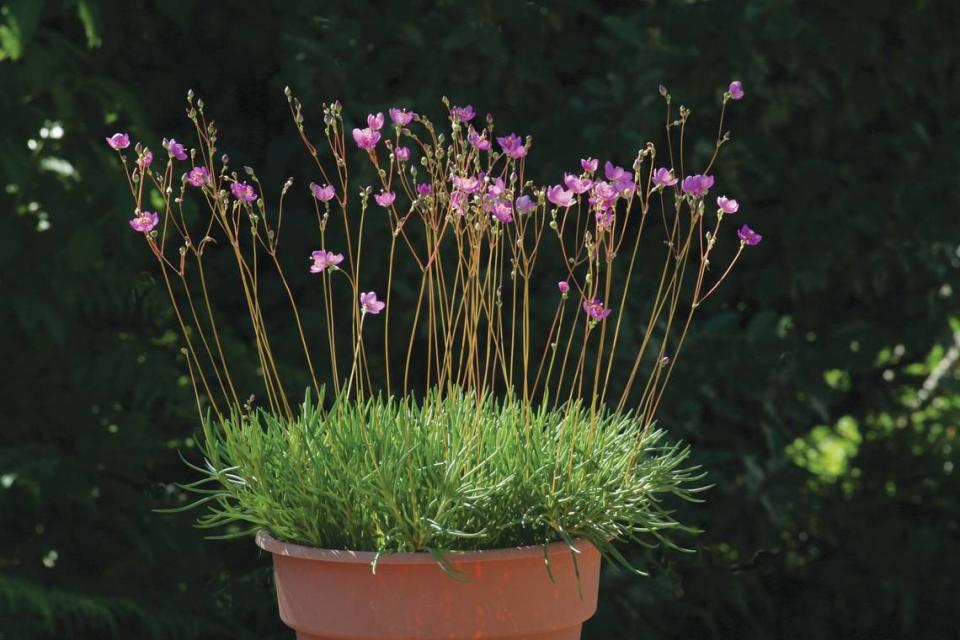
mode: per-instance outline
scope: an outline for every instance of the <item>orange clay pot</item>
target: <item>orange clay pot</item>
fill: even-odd
[[[580,640],[582,623],[596,611],[601,556],[589,542],[577,540],[580,591],[570,549],[561,542],[548,546],[551,569],[555,582],[551,582],[545,566],[542,546],[447,554],[468,582],[459,582],[448,576],[428,553],[385,554],[379,559],[375,575],[370,569],[375,553],[325,550],[281,542],[262,531],[256,537],[257,545],[272,553],[280,615],[284,623],[294,629],[298,640],[478,640],[500,638],[514,640]]]

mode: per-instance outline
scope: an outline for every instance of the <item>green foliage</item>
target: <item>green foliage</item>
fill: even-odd
[[[202,528],[228,527],[227,536],[239,536],[265,527],[276,538],[316,547],[383,552],[491,549],[585,538],[613,558],[618,558],[611,541],[663,542],[665,530],[686,530],[659,503],[668,493],[692,501],[696,470],[682,467],[690,450],[662,443],[664,432],[647,428],[635,416],[591,411],[578,403],[533,411],[518,399],[497,400],[457,391],[442,394],[432,391],[420,403],[408,397],[356,401],[340,395],[328,410],[307,395],[299,416],[290,422],[261,409],[219,423],[207,420],[204,430],[205,467],[193,466],[204,478],[184,487],[203,496],[194,504],[211,510],[198,521]]]
[[[958,275],[960,130],[957,37],[960,3],[925,0],[857,0],[823,3],[794,0],[654,1],[615,5],[593,1],[518,2],[275,3],[270,8],[181,0],[157,3],[87,0],[90,31],[75,2],[9,1],[0,13],[0,270],[4,418],[0,426],[0,632],[4,640],[142,638],[289,638],[276,615],[267,560],[247,541],[206,543],[186,516],[156,515],[152,509],[184,505],[189,497],[168,483],[187,478],[177,452],[194,458],[195,416],[169,315],[148,263],[125,224],[132,215],[102,137],[135,123],[156,123],[157,130],[130,127],[137,141],[182,136],[182,96],[188,88],[217,101],[217,117],[234,132],[222,144],[235,163],[268,168],[264,184],[315,180],[291,129],[282,90],[288,83],[308,106],[337,97],[355,114],[397,105],[430,109],[441,95],[501,115],[500,128],[534,135],[532,154],[548,179],[576,166],[578,158],[660,141],[655,89],[661,81],[688,104],[710,104],[710,89],[739,76],[748,94],[731,125],[738,137],[717,178],[766,237],[728,286],[706,305],[665,398],[657,423],[693,446],[692,462],[706,469],[713,487],[703,505],[670,504],[680,520],[704,530],[690,555],[620,547],[651,579],[606,571],[598,615],[586,625],[584,638],[953,638],[956,634],[960,528],[958,367],[945,360],[955,340],[949,318],[960,317]],[[862,440],[837,479],[826,481],[795,463],[787,448],[818,425],[834,425],[845,415],[856,421]],[[225,347],[236,361],[252,361],[243,332],[225,330]],[[112,613],[120,632],[87,607],[60,607],[64,599],[94,599]],[[923,402],[916,402],[935,366],[949,364]],[[691,135],[715,133],[696,111]]]

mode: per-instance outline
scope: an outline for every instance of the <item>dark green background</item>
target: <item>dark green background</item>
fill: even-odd
[[[952,345],[960,339],[960,119],[960,4],[951,0],[539,2],[251,2],[25,1],[0,4],[0,328],[0,640],[70,638],[289,639],[275,612],[268,562],[249,541],[210,543],[191,527],[191,516],[156,515],[151,509],[178,501],[170,482],[190,478],[176,451],[190,455],[195,422],[171,316],[148,255],[126,225],[132,210],[115,158],[102,139],[119,128],[158,149],[160,137],[188,138],[182,100],[188,87],[202,95],[222,126],[224,147],[235,163],[255,165],[266,182],[315,179],[290,123],[282,88],[293,87],[316,122],[321,100],[342,99],[349,120],[399,103],[439,116],[441,95],[499,115],[500,127],[535,136],[531,160],[547,179],[589,154],[625,162],[647,138],[660,142],[659,82],[695,111],[694,134],[711,136],[718,93],[733,77],[742,79],[748,95],[730,119],[735,138],[718,171],[719,183],[742,202],[741,217],[766,236],[702,314],[659,417],[675,436],[690,442],[715,485],[704,505],[682,507],[685,519],[704,528],[694,554],[630,551],[652,577],[606,573],[599,612],[583,633],[589,639],[642,638],[956,638],[960,554],[957,428],[960,388]],[[916,392],[941,361],[946,370],[925,400]],[[63,138],[42,137],[57,122]],[[230,351],[246,352],[238,333]]]

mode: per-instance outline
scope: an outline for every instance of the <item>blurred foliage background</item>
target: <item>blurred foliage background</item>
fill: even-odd
[[[190,478],[177,453],[190,457],[196,420],[172,319],[149,257],[127,226],[131,207],[115,158],[102,139],[120,129],[158,150],[161,137],[188,138],[183,98],[191,87],[217,116],[234,165],[255,165],[265,184],[314,179],[287,114],[282,87],[291,85],[317,121],[321,101],[339,97],[351,119],[398,103],[439,116],[441,95],[499,115],[500,128],[535,136],[531,159],[547,179],[589,154],[626,162],[644,141],[661,142],[659,82],[694,110],[695,134],[711,139],[719,94],[732,78],[743,79],[748,98],[733,111],[734,144],[726,148],[717,179],[765,238],[701,315],[658,418],[675,436],[691,443],[715,485],[704,505],[677,505],[705,533],[687,541],[698,553],[628,550],[652,575],[647,579],[606,572],[598,615],[586,626],[584,638],[955,638],[959,624],[960,530],[957,435],[960,412],[960,214],[960,47],[960,4],[949,0],[771,0],[515,1],[209,3],[192,0],[17,0],[0,3],[0,361],[4,362],[0,403],[0,639],[209,638],[290,638],[276,616],[268,562],[249,541],[210,542],[192,527],[192,515],[157,515],[152,509],[178,503],[172,482]],[[228,348],[242,356],[248,348],[238,332]]]

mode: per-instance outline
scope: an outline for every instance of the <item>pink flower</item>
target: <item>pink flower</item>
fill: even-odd
[[[392,191],[382,191],[378,194],[374,195],[374,198],[378,205],[385,208],[389,208],[395,200],[396,196]]]
[[[162,145],[168,152],[170,156],[178,160],[182,161],[187,159],[187,155],[183,144],[177,142],[174,138],[168,139],[170,140],[164,139]]]
[[[354,139],[359,148],[369,151],[372,151],[381,138],[381,134],[379,132],[368,127],[364,129],[354,128],[352,134]]]
[[[411,153],[410,148],[403,146],[398,146],[395,151],[396,157],[401,161],[408,161],[410,157]]]
[[[152,163],[154,158],[153,153],[149,149],[145,149],[142,154],[140,158],[138,158],[137,163],[138,167],[142,170],[146,170],[150,167]]]
[[[187,175],[187,182],[194,187],[201,187],[204,185],[209,183],[210,179],[210,172],[206,167],[200,166],[193,167]]]
[[[503,195],[506,190],[506,186],[504,180],[498,176],[493,182],[489,184],[487,192],[489,196],[495,197],[499,197]]]
[[[479,190],[481,186],[480,180],[476,177],[463,177],[454,175],[452,181],[455,188],[466,194],[472,194]]]
[[[312,193],[317,200],[324,202],[328,202],[335,197],[335,190],[333,186],[328,184],[321,186],[317,183],[311,182],[309,186]]]
[[[605,177],[612,182],[620,182],[626,180],[633,180],[632,174],[623,168],[612,164],[609,160],[604,165]]]
[[[450,111],[450,115],[461,122],[468,122],[475,117],[475,111],[471,104],[463,107],[457,106],[453,106]]]
[[[737,200],[723,196],[719,196],[716,201],[720,211],[727,214],[732,214],[738,212],[739,206]]]
[[[432,193],[432,183],[418,183],[416,186],[416,190],[419,195],[424,196],[428,195]]]
[[[653,172],[652,179],[654,184],[658,186],[663,186],[663,187],[676,185],[678,181],[674,175],[672,170],[665,167],[660,167]]]
[[[245,202],[252,202],[257,200],[258,196],[257,192],[253,188],[253,187],[245,182],[235,182],[230,185],[231,192],[236,199]]]
[[[342,254],[335,254],[332,252],[324,250],[318,250],[311,253],[311,259],[313,263],[310,268],[310,273],[319,273],[328,268],[335,269],[343,261],[344,257]]]
[[[589,173],[593,173],[597,171],[598,165],[598,160],[595,158],[585,158],[580,161],[583,171]]]
[[[494,200],[490,206],[489,212],[501,223],[508,224],[513,222],[512,208],[509,202],[501,200]]]
[[[130,144],[129,134],[118,132],[109,137],[105,138],[108,145],[113,149],[118,151],[127,148]]]
[[[405,126],[411,122],[415,114],[412,112],[405,109],[397,108],[391,108],[388,110],[391,119],[396,125]]]
[[[374,131],[379,131],[382,127],[384,123],[384,116],[382,112],[378,112],[377,114],[368,114],[367,120],[368,128]]]
[[[529,195],[522,195],[515,200],[515,207],[517,212],[522,215],[528,214],[536,208],[536,201],[535,203]]]
[[[450,196],[449,200],[451,208],[462,215],[465,211],[467,195],[461,191],[454,191]]]
[[[559,207],[569,207],[573,205],[575,201],[574,194],[572,191],[565,190],[559,185],[555,185],[547,189],[547,198],[550,202]]]
[[[373,291],[369,292],[361,293],[359,298],[361,307],[363,313],[378,314],[385,308],[385,303],[378,300],[376,295]]]
[[[565,296],[569,291],[570,287],[568,281],[559,281],[557,284],[559,290],[561,294]]]
[[[736,100],[741,100],[745,94],[742,85],[742,81],[737,80],[730,83],[728,90],[731,99]]]
[[[609,316],[612,311],[613,310],[605,308],[603,303],[598,299],[596,298],[591,301],[584,300],[582,305],[584,310],[592,320],[599,321],[604,319]]]
[[[516,133],[512,133],[508,136],[502,137],[498,137],[497,141],[504,153],[508,156],[514,159],[520,159],[526,156],[528,151],[524,144],[522,139]]]
[[[582,178],[572,174],[567,173],[564,177],[564,182],[567,188],[577,194],[581,194],[589,190],[593,184],[592,180],[586,178]]]
[[[745,224],[738,230],[737,234],[743,245],[754,246],[760,243],[762,239],[762,236],[754,231],[748,226]]]
[[[613,224],[615,220],[615,214],[614,210],[611,206],[610,208],[602,208],[598,210],[595,215],[596,224],[600,228],[609,229]]]
[[[153,230],[157,225],[159,221],[159,217],[157,213],[148,211],[142,211],[129,221],[130,227],[136,231],[141,233],[146,234]]]
[[[684,192],[696,197],[700,197],[705,196],[714,183],[714,176],[697,174],[686,177],[681,184],[681,187]]]
[[[467,139],[470,144],[481,151],[489,151],[491,147],[490,141],[486,139],[486,132],[479,134],[471,127],[470,127]]]

